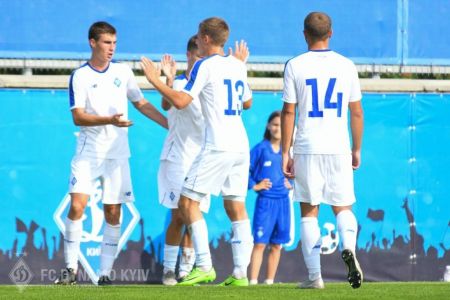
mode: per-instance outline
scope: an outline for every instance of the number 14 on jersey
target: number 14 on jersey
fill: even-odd
[[[340,92],[336,93],[337,99],[336,103],[331,101],[336,81],[336,78],[330,78],[327,88],[324,101],[324,109],[337,109],[337,117],[341,118],[342,106],[342,100],[343,94]],[[316,78],[312,79],[306,79],[306,86],[311,86],[312,98],[312,110],[308,112],[308,117],[323,117],[323,112],[319,108],[318,84],[318,83]]]

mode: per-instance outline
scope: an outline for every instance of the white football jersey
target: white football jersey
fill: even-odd
[[[128,99],[134,102],[143,99],[143,95],[136,82],[132,70],[125,64],[111,62],[105,71],[101,72],[94,69],[87,63],[74,71],[70,77],[69,88],[70,108],[84,108],[85,112],[89,114],[101,116],[109,116],[120,113],[124,114],[121,118],[128,119]],[[113,125],[101,125],[99,126],[80,126],[80,132],[77,143],[76,154],[87,157],[115,159],[130,157],[130,152],[128,142],[128,130],[125,126],[120,128]]]
[[[241,118],[241,114],[243,109],[243,103],[251,99],[252,95],[247,82],[247,69],[243,62],[232,56],[212,55],[196,62],[191,72],[190,79],[184,89],[184,91],[194,98],[199,98],[205,122],[206,130],[204,147],[211,150],[235,152],[249,152],[249,146],[247,134]]]
[[[204,136],[205,126],[200,103],[198,98],[194,98],[192,102],[186,107],[180,110],[172,106],[169,110],[167,118],[168,118],[169,128],[167,136],[165,140],[160,158],[162,160],[167,160],[182,163],[190,166],[197,155],[200,151],[204,140]],[[173,89],[177,91],[182,91],[188,81],[186,76],[184,73],[176,77],[173,84]]]
[[[321,50],[319,51],[309,51],[290,60],[286,63],[284,74],[284,84],[283,101],[290,103],[296,103],[298,112],[297,129],[294,146],[294,154],[346,154],[351,153],[348,130],[348,102],[360,101],[362,97],[356,68],[352,61],[331,50]]]

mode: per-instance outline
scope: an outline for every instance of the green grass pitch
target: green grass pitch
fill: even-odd
[[[127,300],[132,299],[169,299],[176,300],[187,299],[192,300],[215,299],[281,299],[285,300],[292,299],[328,299],[332,300],[345,299],[374,299],[378,300],[391,299],[405,299],[409,300],[416,299],[426,300],[437,299],[450,299],[450,283],[442,282],[391,282],[387,283],[380,282],[376,283],[364,283],[361,288],[353,290],[347,283],[326,283],[325,290],[302,290],[297,288],[297,284],[275,284],[271,286],[262,285],[246,287],[222,287],[211,285],[206,285],[191,287],[168,287],[160,285],[120,285],[104,287],[98,287],[91,285],[65,286],[41,286],[32,285],[19,288],[12,285],[0,285],[0,299],[106,299],[110,300],[115,299]]]

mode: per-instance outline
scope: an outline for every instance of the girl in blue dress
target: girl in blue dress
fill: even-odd
[[[290,241],[290,210],[289,191],[292,187],[291,183],[284,176],[281,163],[282,159],[280,146],[281,142],[281,112],[275,111],[269,117],[264,135],[264,139],[251,150],[250,156],[249,189],[253,189],[258,195],[256,202],[253,220],[253,226],[254,246],[251,259],[250,272],[250,284],[257,284],[259,272],[263,258],[264,250],[268,244],[270,248],[267,265],[266,284],[273,284],[279,261],[281,252],[282,245]]]

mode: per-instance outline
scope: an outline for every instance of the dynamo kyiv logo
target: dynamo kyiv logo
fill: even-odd
[[[98,282],[98,275],[100,267],[100,260],[101,244],[103,237],[103,232],[105,223],[103,210],[102,199],[103,190],[99,179],[95,184],[95,191],[90,197],[82,217],[83,225],[83,229],[80,247],[79,260],[85,270],[94,284]],[[124,203],[121,207],[121,234],[118,246],[118,254],[127,241],[130,235],[137,224],[140,218],[139,214],[133,203]],[[65,221],[67,217],[70,206],[70,195],[66,194],[54,214],[54,219],[60,231],[65,234]]]

